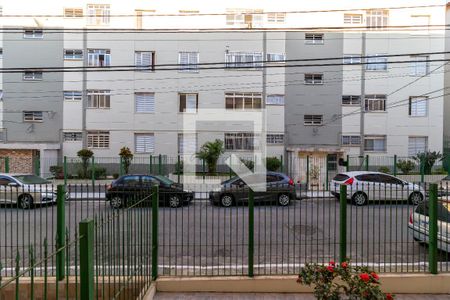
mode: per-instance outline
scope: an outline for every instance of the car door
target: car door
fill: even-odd
[[[267,193],[266,191],[264,199],[265,201],[276,202],[277,200],[277,196],[280,189],[282,189],[282,185],[280,181],[280,177],[274,174],[267,174],[266,177],[267,189]]]
[[[380,185],[378,175],[374,173],[365,173],[367,174],[363,174],[355,176],[358,181],[356,184],[352,185],[351,189],[353,189],[352,194],[352,195],[357,191],[361,191],[365,193],[368,197],[368,199],[373,200],[380,200]]]
[[[12,183],[16,183],[17,185],[17,182],[5,176],[0,176],[0,202],[5,203],[14,203],[17,201],[18,191],[19,186],[11,186],[8,184]]]
[[[239,178],[234,181],[230,183],[229,187],[226,187],[223,192],[226,193],[231,193],[233,196],[235,200],[236,204],[249,201],[248,200],[248,188],[245,182],[245,181],[240,178]]]
[[[405,195],[407,195],[407,191],[406,192],[403,185],[403,181],[399,179],[389,175],[383,174],[379,174],[378,176],[380,180],[380,182],[381,188],[380,193],[384,195],[384,199],[387,200],[404,200],[408,198],[408,195],[405,199]]]
[[[146,196],[147,196],[151,195],[151,191],[153,186],[159,186],[159,201],[163,203],[164,198],[166,197],[167,189],[158,179],[152,176],[145,175],[141,177],[142,185],[142,187]],[[151,199],[148,200],[151,201]]]
[[[118,185],[118,192],[122,194],[126,199],[134,199],[137,195],[141,188],[141,185],[139,176],[135,175],[127,175],[122,178],[120,183]]]

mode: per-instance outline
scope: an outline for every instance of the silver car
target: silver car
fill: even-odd
[[[425,195],[425,191],[420,185],[404,181],[391,175],[379,172],[361,171],[354,171],[352,172],[346,172],[337,174],[330,183],[330,190],[333,195],[338,198],[341,185],[347,185],[347,198],[352,200],[352,203],[359,206],[365,205],[370,201],[389,200],[400,201],[404,201],[408,200],[412,204],[416,205],[424,201]]]

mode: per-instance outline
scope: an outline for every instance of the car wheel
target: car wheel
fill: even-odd
[[[113,196],[110,201],[110,206],[114,209],[118,209],[124,206],[124,200],[119,196]]]
[[[409,201],[412,205],[416,205],[420,204],[423,200],[423,195],[419,192],[413,192],[409,197]]]
[[[367,203],[368,198],[366,194],[362,192],[356,192],[352,197],[352,202],[354,205],[361,206],[366,205]]]
[[[33,204],[33,199],[31,195],[27,194],[20,195],[18,200],[20,208],[24,209],[28,209],[32,208]]]
[[[278,197],[278,205],[283,206],[288,206],[290,203],[290,196],[287,194],[280,194]]]
[[[234,201],[232,196],[228,194],[224,194],[226,195],[222,195],[220,199],[220,202],[223,207],[229,207],[233,205],[233,201]]]
[[[181,201],[179,196],[177,195],[170,195],[168,202],[169,206],[172,208],[176,208],[180,206],[181,206]]]

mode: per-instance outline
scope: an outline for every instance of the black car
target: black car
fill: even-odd
[[[117,208],[126,207],[131,201],[135,200],[139,201],[143,197],[148,197],[150,202],[151,200],[150,194],[152,186],[157,185],[159,186],[159,201],[160,205],[166,205],[174,208],[182,206],[184,204],[188,204],[194,199],[194,193],[183,190],[183,186],[174,182],[167,177],[155,175],[124,175],[113,181],[111,185],[107,187],[105,198],[109,201],[112,208]]]
[[[290,177],[282,173],[272,172],[267,172],[266,176],[266,183],[262,182],[263,185],[266,184],[266,191],[262,192],[254,191],[254,201],[257,202],[275,203],[281,206],[285,206],[289,205],[291,200],[296,198],[294,183]],[[248,192],[249,190],[245,182],[248,179],[246,175],[243,179],[239,177],[234,177],[226,181],[222,182],[220,190],[209,192],[209,198],[210,202],[215,205],[220,205],[226,207],[230,207],[230,206],[248,202]],[[258,175],[248,175],[249,177]]]

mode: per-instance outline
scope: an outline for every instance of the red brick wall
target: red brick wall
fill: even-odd
[[[34,150],[28,150],[0,149],[0,157],[2,158],[9,157],[9,169],[10,173],[33,173],[33,156]],[[0,159],[0,171],[3,172],[5,171],[5,163],[4,159]]]

